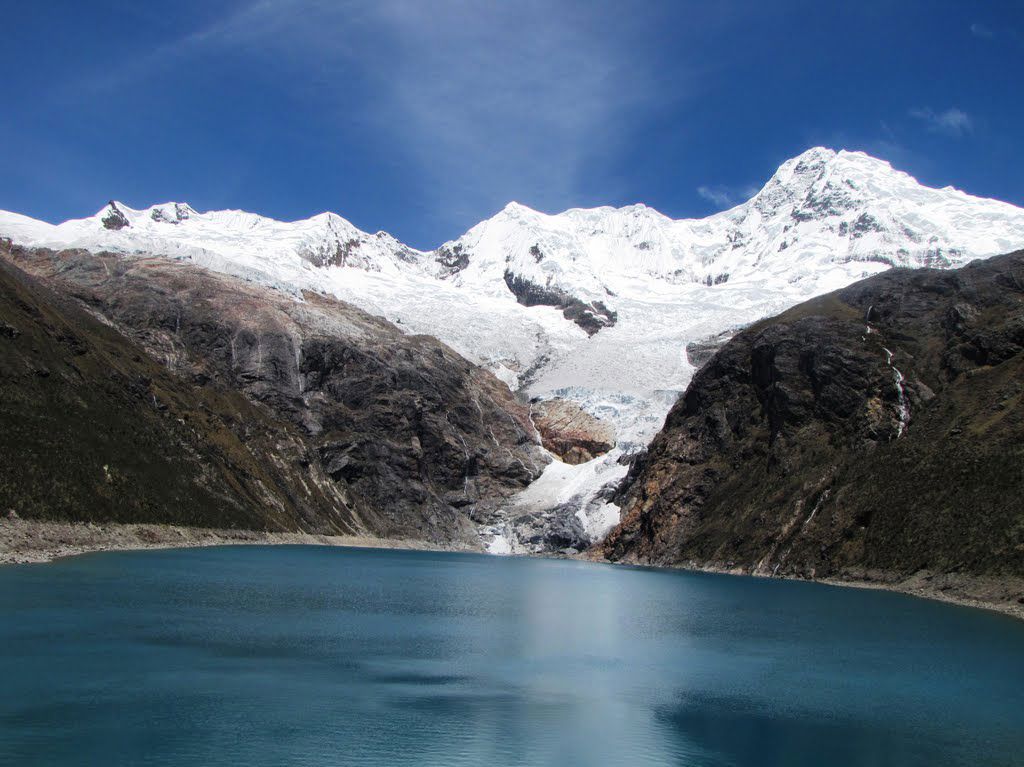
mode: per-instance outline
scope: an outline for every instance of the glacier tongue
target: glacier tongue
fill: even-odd
[[[241,211],[197,212],[185,203],[166,203],[138,211],[114,201],[91,217],[55,225],[0,211],[0,235],[20,244],[162,255],[270,285],[300,296],[304,289],[328,293],[398,323],[407,332],[434,335],[530,398],[564,397],[615,426],[618,448],[579,467],[556,463],[487,529],[505,537],[491,548],[514,551],[547,546],[517,539],[515,518],[555,514],[581,536],[578,545],[603,534],[616,512],[603,490],[626,471],[617,458],[646,446],[695,371],[686,354],[686,343],[708,339],[893,266],[946,268],[1024,246],[1024,209],[950,189],[932,189],[864,153],[814,148],[786,162],[750,201],[704,219],[673,220],[648,207],[574,209],[551,216],[514,203],[431,253],[409,248],[387,233],[366,234],[335,213],[324,213],[302,221],[282,222]]]

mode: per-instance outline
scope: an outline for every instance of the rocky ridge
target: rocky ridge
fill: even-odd
[[[1001,578],[1024,585],[1024,259],[1024,250],[947,271],[895,269],[798,306],[738,333],[699,371],[645,455],[634,461],[618,498],[624,517],[599,549],[609,560],[794,577],[898,581],[920,573],[965,579]],[[1024,592],[1001,595],[1002,599],[1024,598]]]
[[[94,216],[55,225],[0,211],[0,234],[18,244],[178,260],[264,285],[301,299],[304,291],[337,298],[392,321],[408,333],[434,336],[473,363],[490,370],[523,400],[567,400],[614,431],[615,447],[564,472],[565,464],[549,462],[546,480],[516,502],[514,514],[495,520],[494,529],[510,529],[523,511],[545,520],[580,514],[579,527],[596,535],[615,511],[606,490],[625,476],[625,458],[649,443],[695,372],[722,340],[741,328],[810,298],[896,266],[951,268],[1024,245],[1024,211],[1001,202],[977,198],[952,188],[929,189],[883,161],[862,153],[813,148],[785,162],[749,201],[706,218],[674,220],[644,205],[568,210],[552,216],[513,202],[460,237],[428,252],[410,248],[384,232],[365,233],[335,213],[323,213],[301,221],[283,222],[236,210],[199,212],[181,202],[138,209],[113,201]],[[571,499],[560,488],[573,486]]]
[[[353,533],[442,541],[479,541],[469,514],[473,507],[495,503],[531,483],[549,459],[539,449],[527,407],[518,403],[504,384],[430,337],[404,335],[390,323],[328,297],[308,292],[301,298],[167,259],[12,247],[0,254],[13,295],[4,312],[5,342],[13,353],[5,355],[7,395],[4,502],[23,517],[62,515],[99,521],[196,523],[221,528],[227,521],[260,529]],[[157,472],[186,487],[195,498],[180,508],[169,496],[140,501],[167,483],[143,481],[129,457],[137,451],[155,464],[180,462]],[[101,483],[63,471],[42,456],[56,449],[70,455]],[[140,446],[131,429],[110,431],[135,413],[148,430]],[[48,481],[65,486],[61,493],[78,497],[74,510],[42,489]],[[100,390],[122,406],[98,408],[87,403]],[[52,402],[39,376],[57,384],[62,405]],[[56,362],[38,361],[44,340]],[[246,467],[226,447],[230,442],[246,458]],[[56,331],[39,318],[54,311]],[[88,455],[77,455],[83,444],[91,444]],[[203,469],[221,463],[223,473]]]

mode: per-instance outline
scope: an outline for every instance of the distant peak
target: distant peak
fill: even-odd
[[[861,150],[849,150],[845,149],[835,150],[820,146],[809,149],[784,163],[779,169],[780,172],[787,169],[800,173],[809,173],[818,171],[824,168],[840,168],[854,166],[867,169],[896,172],[888,161],[873,156]]]
[[[325,211],[312,216],[304,220],[305,221],[319,223],[326,223],[330,225],[343,222],[348,223],[345,219],[338,214],[330,211]],[[300,219],[296,223],[304,221]]]
[[[169,202],[159,205],[155,205],[147,210],[152,220],[161,223],[177,224],[198,214],[191,206],[186,203]]]
[[[511,201],[503,208],[502,212],[513,215],[530,214],[538,213],[539,212],[527,206],[515,201]]]
[[[844,177],[853,172],[859,173],[890,174],[896,173],[888,162],[871,156],[862,151],[836,150],[819,146],[809,149],[783,163],[778,169],[758,196],[766,192],[774,194],[779,188],[786,189],[802,194],[809,185],[826,176],[833,177]]]
[[[111,200],[97,214],[97,215],[105,229],[112,230],[120,230],[130,226],[130,222],[125,211],[130,209],[115,200]]]
[[[97,211],[96,216],[103,216],[112,211],[117,211],[122,212],[129,209],[127,207],[118,201],[110,199],[103,207]]]
[[[843,150],[837,151],[827,147],[821,146],[816,146],[806,150],[791,160],[791,162],[810,161],[816,160],[819,161],[830,161],[838,156]]]
[[[823,147],[813,147],[782,164],[776,174],[777,177],[791,178],[797,176],[805,176],[819,173],[834,163],[838,156],[837,151]]]

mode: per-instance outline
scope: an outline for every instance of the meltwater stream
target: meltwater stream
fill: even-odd
[[[87,555],[50,564],[0,568],[0,763],[60,765],[769,765],[1007,765],[1024,763],[1024,621],[887,593],[758,579],[637,569],[538,559],[506,559],[472,555],[306,547],[241,547]]]

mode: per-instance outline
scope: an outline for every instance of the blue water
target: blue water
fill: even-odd
[[[226,548],[93,554],[49,564],[0,568],[0,763],[60,765],[810,765],[1024,765],[1024,624],[1002,616],[885,593],[789,582],[615,567],[563,561],[295,546]]]

